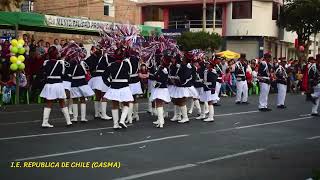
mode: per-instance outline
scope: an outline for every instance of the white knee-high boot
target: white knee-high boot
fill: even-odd
[[[139,103],[134,103],[133,106],[133,119],[136,119],[134,120],[139,121],[139,116],[138,112],[139,108]]]
[[[209,107],[209,113],[208,118],[203,121],[207,122],[213,122],[214,120],[214,106],[213,105],[209,105],[208,109]]]
[[[182,120],[178,121],[180,123],[184,123],[189,122],[188,114],[187,113],[187,108],[185,104],[184,106],[182,106],[180,107],[182,114]]]
[[[163,128],[164,122],[164,108],[162,107],[157,107],[158,118],[158,122],[159,122],[157,126],[159,128]]]
[[[50,111],[51,113],[51,108],[49,108],[45,107],[43,111],[43,118],[42,127],[45,128],[50,128],[54,127],[53,125],[49,124],[48,120],[49,122]]]
[[[119,125],[119,121],[118,123],[119,119],[119,110],[117,109],[112,109],[112,113],[113,123],[114,124],[113,128],[115,129],[119,129],[122,127],[120,126]]]
[[[200,116],[195,119],[199,120],[204,119],[206,118],[205,111],[205,104],[204,103],[200,105],[201,107],[201,112]]]
[[[132,124],[133,119],[132,115],[133,111],[133,103],[129,103],[128,112],[127,116],[127,120],[126,123],[128,123]]]
[[[94,117],[95,119],[100,118],[100,112],[101,106],[100,108],[101,102],[99,101],[94,101],[94,109],[95,113]]]
[[[123,106],[122,109],[121,117],[120,118],[119,125],[123,128],[127,128],[126,123],[125,125],[125,120],[128,114],[128,111],[129,107],[127,106]]]
[[[73,99],[70,98],[68,101],[68,106],[69,114],[71,114],[72,116],[73,112]]]
[[[181,120],[181,115],[180,117],[179,110],[180,110],[179,106],[175,105],[174,106],[174,114],[173,118],[169,119],[172,121],[177,121]]]
[[[62,111],[67,123],[67,126],[71,126],[72,124],[71,119],[70,121],[70,116],[68,110],[68,108],[66,107],[62,108],[61,107],[61,111]]]
[[[110,117],[106,114],[107,102],[101,102],[101,119],[104,120],[109,120],[113,118],[111,117]]]
[[[73,114],[73,118],[70,120],[73,122],[77,122],[78,114],[78,104],[72,104]]]
[[[208,102],[205,102],[205,114],[209,113],[208,104]]]
[[[200,113],[201,115],[202,110],[201,109],[199,100],[198,99],[194,101],[194,104],[197,109],[199,115]]]
[[[86,118],[86,104],[85,103],[81,103],[80,108],[81,106],[81,122],[87,122],[88,120]]]
[[[194,107],[195,103],[193,99],[191,102],[191,104],[190,108],[188,112],[190,114],[192,114]]]

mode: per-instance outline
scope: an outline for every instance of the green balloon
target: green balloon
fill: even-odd
[[[11,63],[10,68],[12,71],[16,71],[18,69],[18,65],[14,63],[15,64],[12,64]]]
[[[25,48],[21,47],[23,48],[19,48],[18,51],[19,54],[24,54],[25,52]]]
[[[15,54],[18,53],[18,48],[16,47],[12,47],[10,50],[11,52]]]
[[[25,69],[25,65],[26,64],[22,63],[18,65],[18,69],[20,70],[24,70]]]

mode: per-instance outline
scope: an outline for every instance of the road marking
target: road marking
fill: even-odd
[[[232,158],[246,155],[258,152],[265,150],[266,149],[254,149],[256,150],[251,150],[234,154],[232,154],[211,159],[208,160],[195,163],[188,164],[177,166],[172,167],[158,170],[151,171],[143,173],[136,174],[125,177],[116,178],[113,180],[129,180],[136,179],[144,177],[158,174],[175,171],[185,169],[199,166],[203,164],[210,163],[223,160]]]
[[[211,159],[199,162],[196,163],[199,164],[204,164],[213,162],[222,160],[226,159],[230,159],[231,158],[245,155],[257,152],[263,151],[266,149],[253,149],[255,150],[251,150],[239,153],[228,155],[224,156]]]
[[[0,123],[0,126],[14,125],[18,124],[22,124],[35,123],[42,122],[42,120],[35,120],[31,121],[22,121],[14,122],[4,123]],[[219,114],[215,115],[216,117],[227,116],[236,115],[247,114],[259,112],[260,111],[245,111],[243,112],[237,112],[233,113]],[[149,113],[146,111],[140,111],[137,113],[142,114]],[[53,119],[49,119],[52,120],[65,119],[63,118],[57,118]],[[194,119],[197,117],[191,117],[188,119]],[[172,111],[166,111],[169,112],[174,112]]]
[[[96,131],[108,129],[112,129],[114,127],[105,127],[103,128],[97,128],[87,129],[71,131],[65,131],[52,133],[40,134],[34,134],[30,135],[18,136],[8,137],[0,138],[0,141],[16,139],[20,139],[36,137],[48,136],[57,135],[68,134],[79,133],[83,132]],[[131,125],[126,125],[129,126],[133,126]]]
[[[319,139],[320,137],[320,136],[316,136],[307,138],[305,138],[311,140],[315,139]]]
[[[101,150],[116,148],[129,146],[142,144],[154,142],[165,140],[180,138],[190,136],[186,134],[182,135],[170,136],[166,137],[153,139],[141,141],[134,142],[130,143],[122,144],[107,146],[97,147],[85,149],[78,150],[74,151],[70,151],[61,153],[50,154],[38,156],[22,158],[14,160],[16,161],[23,161],[30,160],[41,159],[45,158],[62,156],[66,155],[75,154],[81,153],[94,151]]]
[[[125,177],[116,178],[113,180],[128,180],[140,178],[152,175],[168,172],[184,169],[194,167],[198,165],[194,164],[185,164],[187,165],[176,166],[164,169],[152,171],[144,173],[137,174]]]
[[[313,118],[311,117],[301,117],[303,118],[298,118],[285,120],[272,122],[266,123],[257,124],[245,126],[235,127],[235,129],[241,129],[253,127],[263,126],[268,125],[279,124],[289,122],[302,120],[307,119]]]
[[[0,115],[3,114],[7,114],[22,113],[35,112],[39,111],[43,111],[42,107],[43,108],[45,104],[43,104],[43,106],[38,105],[42,108],[41,109],[31,110],[14,111],[8,111],[10,112],[3,111],[1,112],[0,110]],[[139,105],[148,105],[148,103],[139,103]],[[53,112],[54,111],[59,111],[59,109],[54,108]],[[28,106],[32,105],[33,104],[29,104]],[[33,105],[37,105],[39,104],[35,104]]]
[[[302,115],[298,115],[301,117],[311,116],[311,114],[300,114]]]
[[[303,117],[299,118],[285,120],[277,121],[266,123],[262,123],[250,125],[244,126],[238,126],[238,127],[222,129],[213,131],[200,132],[200,134],[210,134],[220,132],[225,132],[235,130],[248,128],[255,127],[270,125],[277,124],[285,123],[290,122],[303,120],[307,119],[311,119],[314,117]]]

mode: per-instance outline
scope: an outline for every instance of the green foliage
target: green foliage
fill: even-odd
[[[298,34],[299,44],[308,47],[308,43],[311,35],[314,33],[318,33],[320,29],[320,22],[319,18],[320,10],[320,0],[290,0],[286,1],[285,5],[281,8],[279,20],[277,22],[278,26],[282,28],[286,28],[286,30],[295,32]]]
[[[222,39],[220,35],[216,33],[209,34],[211,33],[200,31],[202,32],[184,32],[177,40],[178,44],[183,50],[187,50],[188,51],[194,49],[200,49],[205,50],[210,49],[214,50],[219,48],[222,42]]]

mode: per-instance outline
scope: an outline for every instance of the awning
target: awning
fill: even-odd
[[[0,12],[0,25],[9,26],[13,26],[17,25],[37,27],[47,27],[46,23],[45,25],[44,15],[36,13],[17,12]]]

